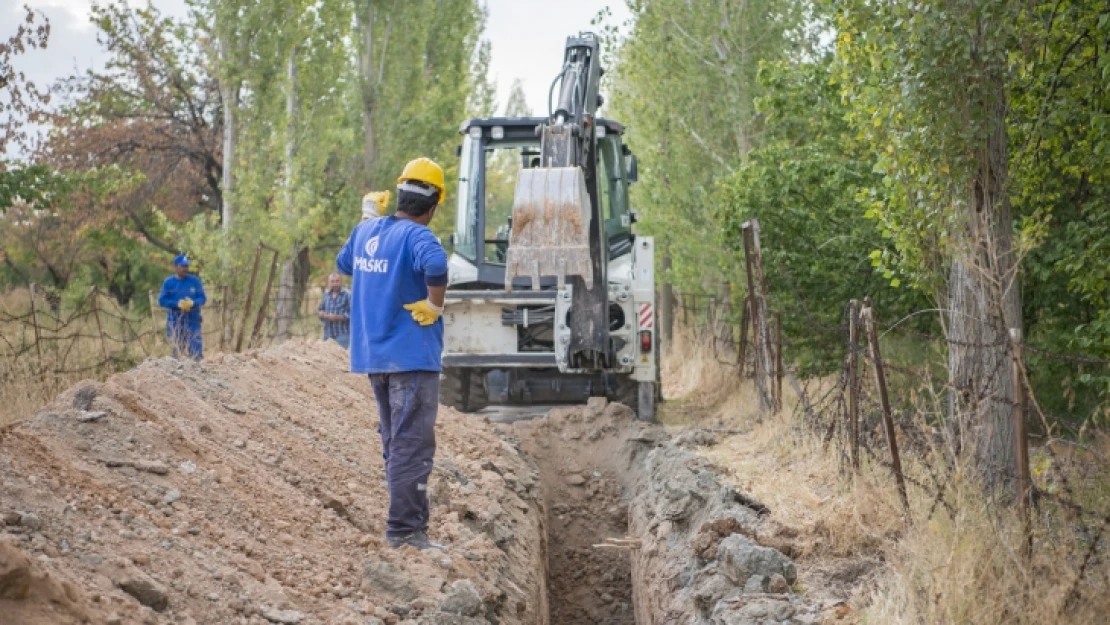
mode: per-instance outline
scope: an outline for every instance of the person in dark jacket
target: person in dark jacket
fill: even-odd
[[[175,358],[189,357],[199,361],[203,358],[202,323],[201,309],[207,301],[201,280],[189,272],[190,261],[184,253],[174,258],[174,275],[167,277],[163,283],[159,298],[159,305],[167,310],[167,323],[166,330]]]

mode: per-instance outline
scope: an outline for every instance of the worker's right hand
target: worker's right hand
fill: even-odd
[[[194,305],[193,299],[187,297],[180,300],[179,299],[178,306],[181,310],[185,312],[190,312]]]
[[[429,300],[425,299],[414,303],[404,305],[403,308],[409,311],[414,319],[422,326],[428,326],[434,324],[443,312],[443,308],[432,304]]]

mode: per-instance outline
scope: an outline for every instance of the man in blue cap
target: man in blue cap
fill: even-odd
[[[190,261],[186,255],[182,254],[174,258],[174,275],[167,277],[163,283],[159,298],[159,305],[167,310],[167,335],[172,346],[174,358],[189,357],[200,361],[203,356],[202,335],[201,328],[202,318],[200,309],[207,301],[200,278],[189,273]]]

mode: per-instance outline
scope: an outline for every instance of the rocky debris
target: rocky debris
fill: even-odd
[[[79,389],[75,393],[71,405],[73,409],[84,412],[91,410],[92,404],[97,395],[97,390],[95,386],[86,386]]]
[[[81,410],[76,413],[76,420],[80,423],[87,423],[97,421],[108,415],[107,411],[99,411],[93,412]]]
[[[19,515],[19,525],[24,528],[30,531],[37,531],[41,529],[43,524],[40,518],[35,513],[25,512]]]
[[[102,459],[99,461],[111,468],[130,468],[149,473],[160,475],[165,475],[169,473],[169,466],[162,462],[156,461],[137,460],[135,461],[119,459]]]
[[[301,612],[293,610],[282,610],[266,607],[260,611],[260,615],[269,622],[276,623],[280,625],[297,625],[305,619],[305,614]]]
[[[476,617],[481,613],[483,604],[482,599],[473,583],[469,580],[458,580],[453,583],[446,597],[440,604],[440,611],[461,616]]]
[[[141,604],[157,612],[165,611],[169,605],[169,599],[164,589],[147,579],[130,577],[117,582],[119,588],[136,599]]]
[[[768,579],[773,575],[780,575],[792,583],[798,578],[794,563],[782,553],[774,549],[760,546],[740,535],[734,534],[720,541],[717,554],[721,572],[735,583],[742,584],[754,576]]]
[[[674,437],[673,441],[676,446],[689,448],[696,447],[708,447],[718,444],[718,437],[712,432],[705,430],[689,430]]]
[[[7,544],[30,565],[31,585],[25,599],[0,599],[0,622],[39,625],[90,623],[273,624],[261,612],[303,614],[301,625],[379,622],[383,624],[534,625],[544,603],[542,532],[545,515],[536,466],[520,454],[519,441],[484,421],[441,407],[437,424],[437,462],[453,470],[434,472],[428,486],[431,502],[430,538],[450,546],[450,556],[389,547],[383,539],[387,500],[375,402],[365,376],[345,375],[347,352],[332,343],[292,341],[271,349],[243,354],[217,354],[200,363],[152,358],[135,369],[100,382],[82,381],[32,417],[6,428],[0,446],[0,546]],[[482,601],[477,615],[451,614],[438,609],[457,580],[469,580]],[[77,422],[78,409],[108,414],[94,423]],[[11,594],[22,595],[16,574],[3,582]],[[63,603],[81,616],[64,616]]]
[[[631,457],[642,465],[629,513],[629,534],[641,538],[642,548],[632,552],[634,594],[638,599],[636,610],[640,623],[654,623],[652,615],[679,615],[674,625],[764,625],[814,625],[820,622],[823,605],[791,593],[791,585],[797,578],[797,568],[787,555],[756,541],[768,510],[757,501],[725,484],[708,461],[673,442],[662,442]]]
[[[417,593],[405,576],[405,572],[389,562],[377,561],[366,561],[363,570],[363,579],[371,589],[377,592],[394,598],[401,601],[411,601],[417,597]]]

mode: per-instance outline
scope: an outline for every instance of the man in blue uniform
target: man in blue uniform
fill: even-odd
[[[446,549],[427,540],[429,514],[427,487],[435,450],[435,433],[443,341],[442,309],[448,277],[447,255],[428,225],[445,195],[443,169],[427,158],[411,160],[398,180],[398,203],[395,215],[364,221],[356,227],[335,261],[340,273],[353,276],[351,310],[350,371],[368,374],[379,409],[381,438],[390,500],[385,538],[394,548],[410,545],[419,549]]]
[[[166,330],[175,358],[190,357],[196,360],[202,360],[203,354],[201,324],[202,323],[201,308],[207,301],[200,278],[189,273],[190,260],[183,254],[174,258],[174,275],[167,277],[163,283],[159,298],[159,305],[167,310],[167,323]]]
[[[350,314],[351,292],[343,288],[340,274],[334,272],[328,276],[328,288],[318,306],[318,316],[323,325],[323,341],[333,340],[346,349],[349,348],[350,326]]]

